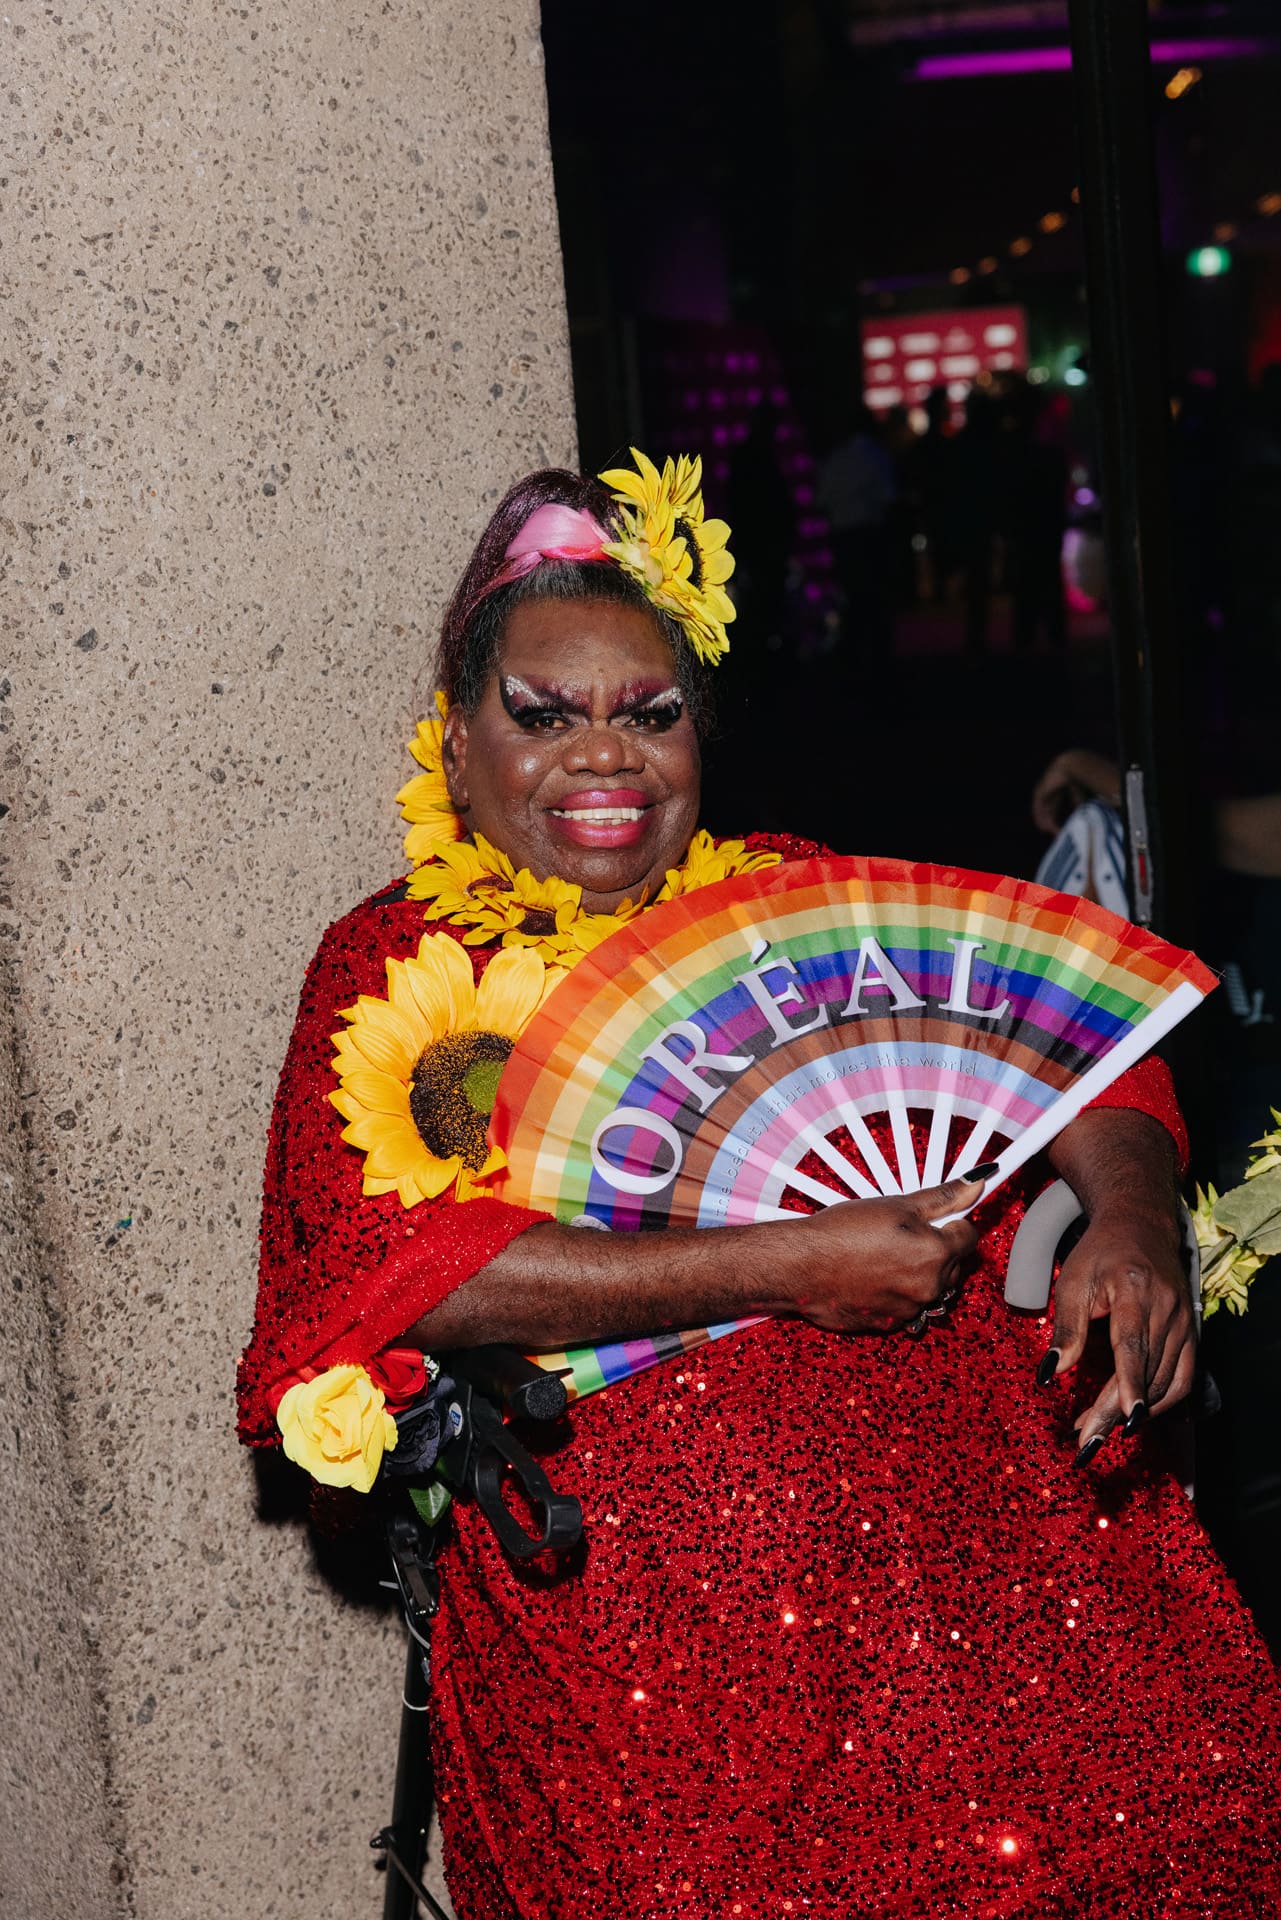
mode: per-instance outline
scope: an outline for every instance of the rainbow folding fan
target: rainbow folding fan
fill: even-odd
[[[1195,957],[1095,906],[1022,880],[882,859],[818,859],[727,880],[653,908],[583,958],[526,1029],[502,1073],[490,1135],[509,1158],[496,1194],[570,1220],[629,1232],[685,1223],[710,1227],[788,1218],[842,1200],[916,1191],[989,1159],[999,1163],[989,1194],[1198,1004],[1216,982]],[[537,1357],[569,1371],[568,1387],[580,1395],[751,1321]]]

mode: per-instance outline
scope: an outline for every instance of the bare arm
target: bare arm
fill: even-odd
[[[1045,833],[1056,834],[1070,813],[1090,798],[1098,797],[1119,808],[1121,800],[1121,774],[1116,762],[1086,749],[1072,748],[1058,755],[1041,775],[1033,794],[1032,808],[1034,821]]]
[[[1245,798],[1226,798],[1219,802],[1216,811],[1217,854],[1220,864],[1229,871],[1259,877],[1281,877],[1281,794],[1268,794]]]
[[[1051,1163],[1074,1189],[1089,1218],[1089,1227],[1063,1265],[1056,1288],[1054,1329],[1041,1376],[1046,1379],[1077,1364],[1092,1320],[1109,1316],[1115,1371],[1098,1398],[1076,1423],[1084,1465],[1119,1422],[1132,1434],[1150,1412],[1168,1410],[1190,1391],[1195,1363],[1195,1325],[1190,1289],[1183,1268],[1174,1146],[1167,1129],[1147,1114],[1119,1109],[1086,1111],[1063,1132],[1050,1148]]]
[[[810,1218],[745,1227],[616,1235],[546,1223],[529,1229],[409,1330],[406,1338],[432,1351],[500,1341],[533,1350],[737,1318],[754,1313],[796,1314],[835,1332],[892,1332],[938,1301],[975,1245],[975,1229],[962,1219],[937,1228],[931,1220],[976,1203],[983,1183],[958,1181],[904,1198],[840,1203]]]

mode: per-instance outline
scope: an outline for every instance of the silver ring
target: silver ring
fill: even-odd
[[[958,1296],[958,1288],[949,1288],[934,1305],[922,1308],[914,1318],[904,1327],[904,1331],[915,1336],[925,1333],[930,1322],[946,1318]]]

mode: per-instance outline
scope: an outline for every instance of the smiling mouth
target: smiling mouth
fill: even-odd
[[[550,809],[554,817],[578,821],[610,824],[641,821],[648,809],[640,807],[615,807],[600,806],[595,807],[564,809]]]

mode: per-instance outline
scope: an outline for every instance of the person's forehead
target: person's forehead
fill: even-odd
[[[669,643],[652,617],[639,607],[616,601],[531,601],[519,603],[507,620],[498,653],[499,672],[519,672],[585,690],[606,681],[653,681],[656,686],[675,683],[675,667]]]

